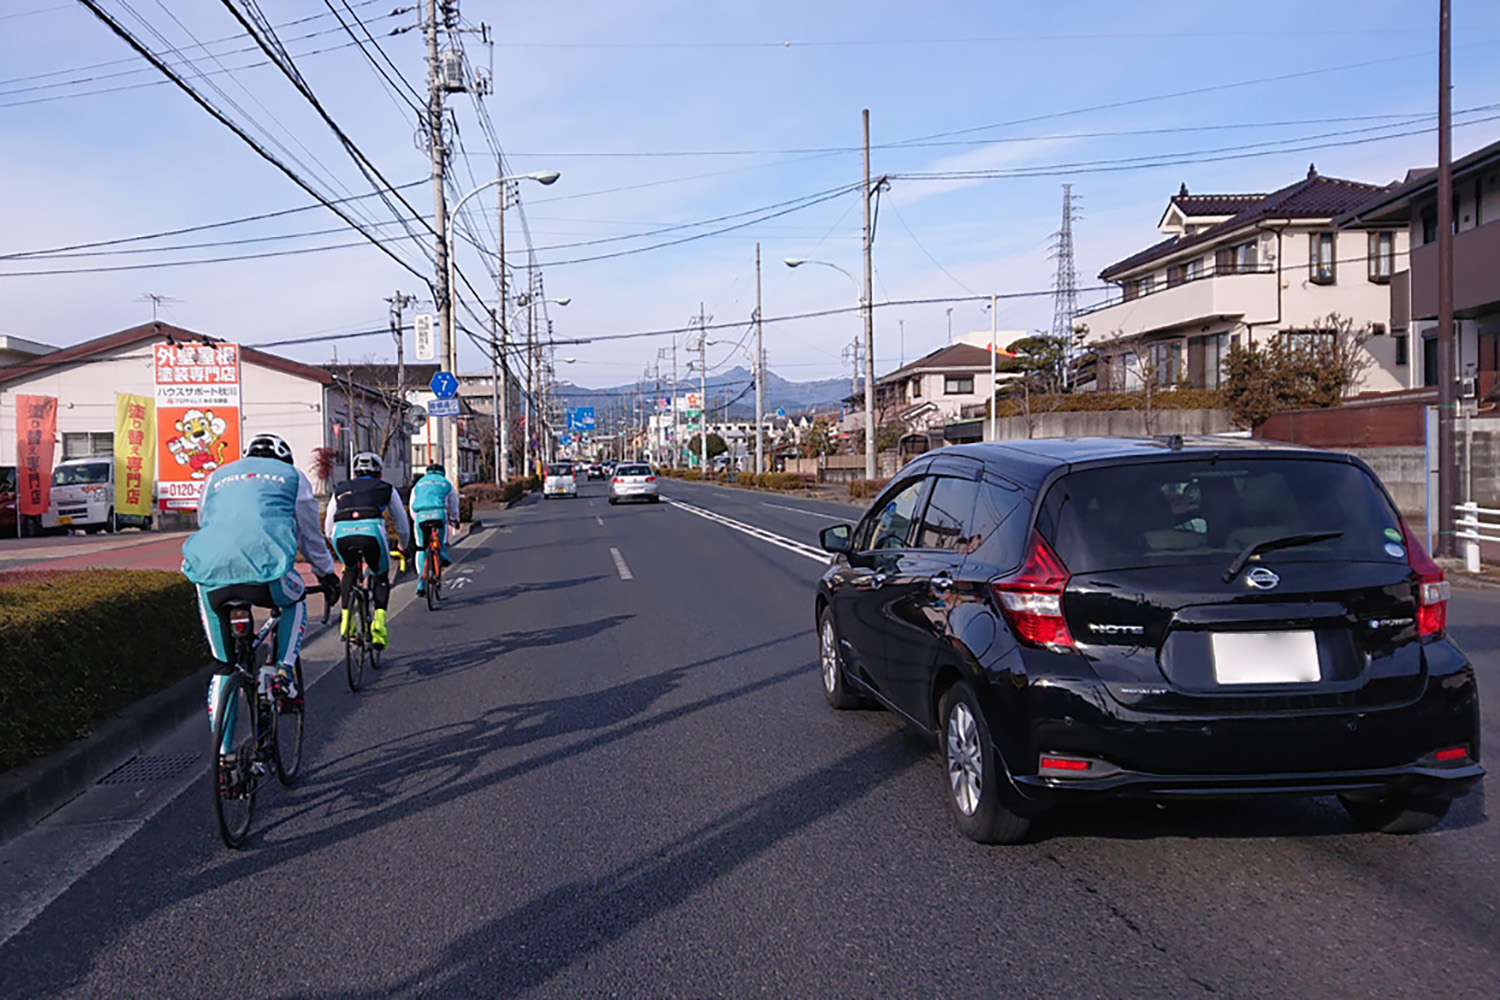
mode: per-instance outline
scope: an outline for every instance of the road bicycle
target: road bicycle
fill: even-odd
[[[234,850],[242,846],[249,832],[259,783],[270,768],[285,787],[293,784],[301,767],[305,713],[304,706],[284,706],[269,692],[269,668],[275,661],[275,635],[283,609],[274,609],[257,632],[251,603],[234,599],[221,608],[228,617],[233,648],[230,672],[221,679],[214,707],[210,765],[215,820],[222,842]],[[293,670],[295,688],[306,698],[300,656]],[[323,623],[327,623],[333,597],[324,591]]]
[[[422,572],[422,584],[427,604],[428,610],[436,610],[440,601],[442,540],[441,521],[425,521],[422,525],[424,550],[426,555]]]
[[[349,633],[342,637],[343,641],[347,683],[351,692],[357,692],[361,686],[366,665],[377,670],[380,665],[380,651],[373,642],[372,629],[372,609],[373,597],[370,582],[370,570],[368,564],[364,564],[358,580],[352,588],[349,602],[346,606],[350,617]]]

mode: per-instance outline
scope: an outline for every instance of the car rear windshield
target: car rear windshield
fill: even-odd
[[[648,476],[652,474],[649,466],[643,465],[630,465],[626,466],[622,466],[617,470],[617,475],[622,477],[633,476]]]
[[[60,465],[53,471],[52,485],[59,486],[106,483],[109,481],[110,465],[107,461],[74,465]]]
[[[571,466],[564,464],[555,464],[547,466],[547,475],[550,477],[558,477],[573,476],[573,471]]]
[[[1248,459],[1239,458],[1124,465],[1075,471],[1055,482],[1039,511],[1038,528],[1072,573],[1211,561],[1229,563],[1249,544],[1305,533],[1339,531],[1339,537],[1277,551],[1276,560],[1290,562],[1345,560],[1388,562],[1405,556],[1397,515],[1367,473],[1353,465],[1335,461],[1285,458]]]

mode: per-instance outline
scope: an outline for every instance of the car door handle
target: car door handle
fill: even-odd
[[[930,584],[935,590],[944,591],[949,590],[953,585],[954,581],[952,577],[945,573],[933,576],[930,580]]]

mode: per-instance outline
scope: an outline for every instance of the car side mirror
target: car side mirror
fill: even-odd
[[[838,524],[822,530],[819,535],[821,548],[830,553],[837,554],[848,554],[852,548],[852,527],[847,524]]]

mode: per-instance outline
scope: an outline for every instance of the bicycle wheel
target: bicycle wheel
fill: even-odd
[[[365,604],[363,600],[356,598],[350,601],[350,635],[345,638],[345,651],[346,679],[350,692],[357,692],[362,684],[365,657],[368,646],[368,627]]]
[[[249,831],[253,814],[259,768],[257,711],[253,689],[242,673],[236,672],[224,678],[217,701],[209,765],[216,825],[222,841],[230,849],[241,847]]]
[[[302,666],[299,655],[293,671],[295,684],[304,701],[304,708],[283,712],[279,703],[273,700],[271,706],[273,734],[272,746],[277,777],[284,786],[292,785],[300,769],[302,754],[306,692],[304,686]]]

